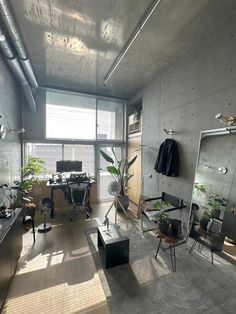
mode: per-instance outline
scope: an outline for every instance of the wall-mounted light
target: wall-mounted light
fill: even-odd
[[[0,139],[4,139],[5,138],[7,133],[9,132],[10,133],[18,133],[16,134],[24,133],[25,131],[25,129],[24,128],[18,129],[9,128],[9,129],[4,125],[0,125]]]
[[[226,125],[231,126],[235,124],[236,122],[236,117],[232,116],[223,116],[222,113],[217,113],[215,116],[216,119],[220,120],[220,122]]]
[[[175,133],[173,129],[172,128],[170,129],[163,128],[163,131],[168,135],[173,135]]]

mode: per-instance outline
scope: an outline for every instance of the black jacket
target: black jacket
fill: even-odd
[[[177,144],[173,139],[166,139],[161,145],[159,151],[156,161],[154,169],[159,173],[160,173],[164,175],[176,177],[179,176],[179,152]]]

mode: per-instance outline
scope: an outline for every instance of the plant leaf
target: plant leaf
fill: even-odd
[[[104,159],[108,162],[114,164],[114,160],[108,155],[103,151],[100,149],[100,152]]]
[[[116,176],[120,175],[119,174],[119,170],[114,166],[107,166],[107,171],[112,174]]]
[[[132,160],[128,162],[127,167],[129,168],[136,160],[137,158],[137,154]]]

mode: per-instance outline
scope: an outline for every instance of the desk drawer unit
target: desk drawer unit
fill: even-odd
[[[110,225],[108,230],[106,226],[98,227],[97,230],[97,243],[99,250],[100,255],[105,266],[107,268],[130,262],[129,261],[129,238],[121,234],[118,226],[114,225]]]

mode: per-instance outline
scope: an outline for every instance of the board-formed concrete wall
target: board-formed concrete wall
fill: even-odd
[[[21,95],[13,76],[4,61],[0,58],[0,114],[4,115],[0,120],[0,125],[3,124],[10,128],[21,128]],[[19,177],[19,170],[21,163],[21,152],[20,135],[13,133],[8,133],[5,139],[0,139],[0,185],[5,184],[11,185],[14,180]],[[8,200],[3,198],[3,190],[1,187],[0,192],[0,206],[4,203],[8,206]]]
[[[235,33],[236,25],[236,20],[231,20],[224,24],[197,45],[193,51],[189,53],[175,64],[171,66],[151,83],[143,89],[142,96],[143,111],[142,144],[146,145],[143,150],[142,173],[144,182],[143,187],[143,192],[145,195],[152,196],[158,195],[161,191],[165,191],[177,196],[181,196],[189,204],[191,199],[198,148],[199,137],[201,130],[212,129],[223,127],[215,117],[216,113],[222,112],[225,115],[236,115],[236,60],[235,56],[236,46],[236,37]],[[164,176],[155,172],[154,167],[160,144],[168,137],[171,137],[179,143],[181,165],[180,176],[176,178]],[[176,132],[173,136],[169,136],[164,133],[163,128],[169,129],[171,128]],[[150,179],[148,173],[152,173],[153,177]]]

